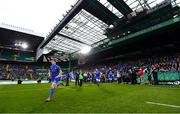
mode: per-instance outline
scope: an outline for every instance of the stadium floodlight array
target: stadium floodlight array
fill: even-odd
[[[18,47],[22,47],[24,49],[28,48],[28,44],[25,42],[19,42],[14,44],[16,45],[14,46]]]
[[[92,47],[88,46],[83,46],[80,52],[82,54],[88,54],[91,50]]]

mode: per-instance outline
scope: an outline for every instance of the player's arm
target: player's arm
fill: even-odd
[[[52,71],[48,70],[48,78],[51,78],[51,72]]]
[[[59,75],[62,75],[62,70],[60,68],[59,73]]]
[[[60,78],[62,75],[62,71],[63,70],[59,69],[59,75],[55,77],[57,78]]]
[[[100,77],[102,77],[102,72],[100,72]]]

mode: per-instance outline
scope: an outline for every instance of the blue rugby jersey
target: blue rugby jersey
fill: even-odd
[[[59,72],[61,68],[59,67],[61,66],[55,65],[51,65],[49,69],[51,74],[52,79],[53,79],[57,76],[58,76],[60,72]]]

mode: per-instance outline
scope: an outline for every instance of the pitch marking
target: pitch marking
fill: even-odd
[[[180,106],[173,105],[167,104],[158,103],[152,102],[148,102],[148,101],[145,103],[150,104],[163,106],[176,108],[180,108]]]

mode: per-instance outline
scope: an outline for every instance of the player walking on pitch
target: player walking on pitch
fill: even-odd
[[[100,84],[99,86],[101,75],[100,77],[101,73],[96,67],[95,75],[96,81],[96,83],[99,88]]]
[[[49,76],[47,77],[51,78],[51,83],[52,81],[51,87],[50,94],[48,98],[45,100],[48,102],[52,100],[52,96],[54,92],[54,89],[57,88],[57,84],[59,80],[59,79],[61,76],[62,71],[61,70],[60,66],[56,65],[56,64],[55,60],[52,60],[51,62],[51,66],[50,66],[48,74]]]

